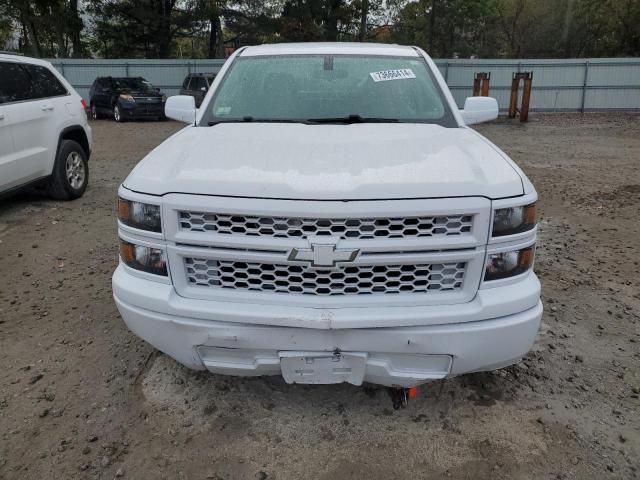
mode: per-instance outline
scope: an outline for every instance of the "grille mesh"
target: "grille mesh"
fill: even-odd
[[[415,265],[349,266],[332,270],[322,270],[296,265],[257,263],[191,258],[184,258],[188,282],[192,285],[207,287],[326,296],[345,295],[423,293],[458,290],[462,287],[466,262]]]
[[[183,211],[179,213],[180,229],[196,232],[216,232],[222,234],[231,234],[255,236],[289,238],[305,238],[311,236],[334,236],[345,239],[402,238],[464,235],[471,232],[473,215],[457,215],[392,218],[360,218],[324,219],[312,218],[251,216]]]

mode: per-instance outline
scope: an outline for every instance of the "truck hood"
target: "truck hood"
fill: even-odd
[[[494,198],[523,195],[523,182],[515,166],[477,133],[467,128],[446,128],[430,124],[378,124],[324,125],[256,123],[230,123],[207,127],[186,127],[156,148],[135,167],[123,185],[130,190],[156,195],[182,193],[263,198],[320,200],[361,200],[480,196]]]

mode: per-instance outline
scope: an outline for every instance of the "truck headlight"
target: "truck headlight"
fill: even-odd
[[[154,232],[162,232],[160,206],[156,205],[127,200],[119,197],[118,202],[118,219],[124,224],[133,228]]]
[[[135,102],[135,98],[131,95],[125,94],[123,94],[119,96],[120,99],[125,102]]]
[[[123,262],[128,266],[134,269],[157,275],[167,276],[166,256],[164,250],[140,245],[137,245],[121,239],[120,242],[120,256]]]
[[[533,264],[535,251],[535,245],[522,249],[497,253],[492,253],[487,255],[484,280],[487,281],[502,279],[521,274],[531,269]]]
[[[503,208],[495,210],[492,231],[492,237],[498,237],[525,232],[534,228],[536,224],[536,207],[534,203],[530,205],[506,208]]]

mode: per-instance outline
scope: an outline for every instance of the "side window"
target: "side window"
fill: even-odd
[[[33,88],[30,76],[19,64],[11,62],[0,62],[0,104],[5,103],[29,100],[34,97],[33,92]]]
[[[190,76],[187,76],[184,81],[183,84],[182,88],[186,90],[187,90],[189,86],[189,82],[191,78]]]
[[[68,93],[66,89],[62,84],[50,70],[44,67],[36,65],[25,65],[25,67],[30,74],[33,82],[35,97],[38,98],[43,98],[60,96],[65,95]]]

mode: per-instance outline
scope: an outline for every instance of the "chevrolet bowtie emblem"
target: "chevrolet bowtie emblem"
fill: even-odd
[[[309,262],[312,267],[335,267],[338,262],[353,262],[359,253],[359,249],[337,249],[336,243],[329,241],[326,243],[311,242],[311,248],[305,249],[293,248],[290,252],[288,259],[290,261]]]

